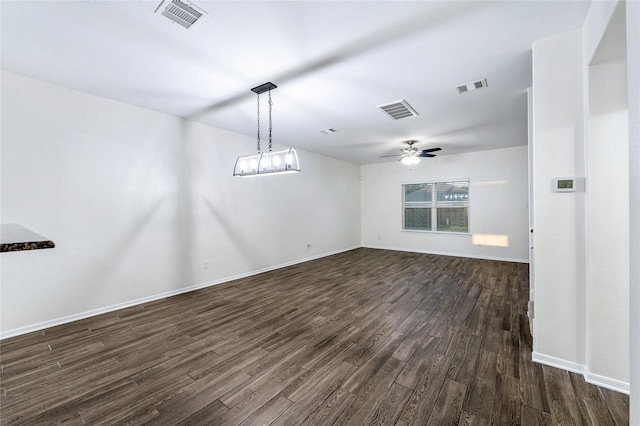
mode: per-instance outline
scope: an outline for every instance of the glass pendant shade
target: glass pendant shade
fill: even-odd
[[[260,152],[255,154],[238,157],[234,169],[234,176],[246,177],[300,172],[300,168],[297,154],[294,148],[289,148],[281,151],[267,152]]]
[[[402,163],[406,165],[413,165],[419,163],[420,159],[420,158],[414,155],[408,155],[401,159]]]

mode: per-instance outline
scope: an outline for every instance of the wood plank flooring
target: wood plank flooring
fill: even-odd
[[[585,383],[582,376],[533,363],[526,307],[528,296],[528,266],[524,264],[368,249],[356,250],[10,339],[1,342],[1,424],[270,425],[409,425],[490,424],[511,425],[574,424],[613,425],[629,424],[627,396]]]

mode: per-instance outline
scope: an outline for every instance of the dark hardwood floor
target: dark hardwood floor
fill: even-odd
[[[609,425],[629,423],[627,396],[589,384],[579,375],[533,363],[526,308],[528,296],[528,266],[524,264],[367,249],[359,249],[302,264],[6,340],[1,343],[1,424],[28,424],[289,425],[349,425],[388,424],[402,425],[495,424],[506,425],[577,424]]]

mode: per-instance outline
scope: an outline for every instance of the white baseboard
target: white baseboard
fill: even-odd
[[[598,386],[606,388],[629,395],[630,393],[630,383],[621,381],[589,372],[585,373],[585,380],[590,383]]]
[[[581,364],[554,357],[549,355],[542,354],[534,351],[532,354],[532,360],[536,362],[557,368],[577,373],[582,374],[586,382],[609,389],[629,395],[630,393],[630,384],[626,382],[621,381],[589,372],[586,366]]]
[[[99,315],[165,298],[240,279],[282,268],[314,260],[360,248],[358,245],[353,247],[347,248],[304,258],[235,275],[215,280],[157,294],[104,307],[34,324],[10,330],[4,332],[0,332],[0,340],[6,339],[72,322]]]
[[[364,245],[361,247],[365,248],[378,249],[396,251],[408,252],[449,256],[458,257],[473,258],[477,259],[490,260],[511,262],[524,263],[529,263],[529,259],[509,258],[504,257],[488,256],[454,253],[435,251],[392,247],[369,245]]]
[[[535,362],[557,368],[581,374],[584,374],[585,370],[585,366],[581,364],[559,358],[544,354],[533,351],[532,354],[532,360]]]

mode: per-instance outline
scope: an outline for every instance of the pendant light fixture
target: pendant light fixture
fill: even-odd
[[[279,151],[272,152],[272,107],[271,90],[277,88],[275,84],[268,82],[254,88],[250,90],[257,94],[257,153],[238,157],[235,164],[233,175],[244,177],[301,172],[296,151],[293,147]],[[269,104],[269,129],[268,152],[263,152],[261,148],[260,127],[260,95],[265,92],[268,92]]]

